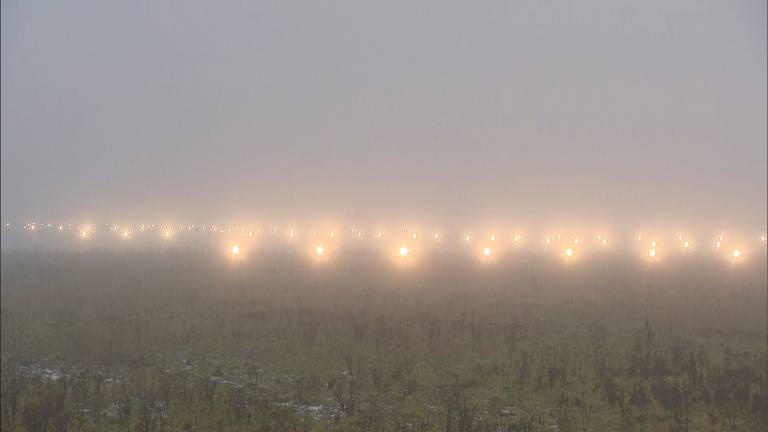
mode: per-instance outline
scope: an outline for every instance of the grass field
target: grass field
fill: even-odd
[[[186,249],[151,252],[4,252],[2,256],[2,430],[164,431],[271,430],[580,431],[635,430],[768,430],[766,267],[764,252],[737,263],[711,256],[681,256],[652,263],[629,256],[597,255],[570,263],[541,255],[510,255],[487,264],[455,254],[435,254],[405,266],[373,253],[343,253],[318,266],[299,254],[254,254],[239,262]]]

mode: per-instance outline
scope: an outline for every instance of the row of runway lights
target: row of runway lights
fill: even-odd
[[[161,231],[165,241],[171,240],[175,231],[196,231],[214,233],[233,232],[234,225],[227,225],[226,229],[213,225],[196,227],[195,225],[153,225],[136,224],[134,225],[104,225],[107,230],[121,233],[123,239],[127,242],[131,235],[131,230],[144,231]],[[88,240],[96,231],[95,227],[89,225],[74,227],[70,224],[61,225],[26,223],[21,227],[26,231],[33,232],[37,230],[78,231],[82,240]],[[573,258],[576,254],[576,249],[581,242],[580,237],[574,237],[564,250],[563,255],[567,258]],[[489,234],[488,239],[491,244],[481,249],[481,257],[490,258],[493,254],[493,250],[490,246],[497,240],[496,234]],[[648,244],[647,255],[649,259],[654,259],[658,256],[657,241],[652,239]],[[692,244],[684,235],[677,235],[677,241],[682,249],[689,250]],[[719,250],[724,249],[726,244],[725,235],[719,235],[714,242],[714,249]],[[398,255],[402,258],[406,258],[410,255],[411,251],[407,245],[400,245],[398,249]],[[239,244],[233,244],[228,251],[237,258],[244,251]],[[326,247],[319,243],[314,249],[314,254],[322,258],[326,253]],[[605,248],[608,244],[608,239],[606,235],[600,233],[597,237],[598,244]],[[739,249],[733,249],[728,253],[732,259],[740,259],[744,253]],[[359,240],[363,239],[363,231],[351,228],[352,237]],[[334,239],[336,235],[335,229],[324,229],[330,239]],[[288,238],[293,240],[296,236],[296,228],[291,228],[288,232]],[[553,243],[553,236],[546,236],[543,242],[545,246]],[[515,234],[512,238],[515,243],[519,243],[522,238],[522,234]],[[464,241],[469,242],[473,240],[473,236],[467,232],[464,236]],[[383,238],[383,231],[377,228],[376,235],[379,239]],[[414,240],[419,238],[418,233],[413,232],[408,235]],[[766,235],[760,235],[759,242],[766,244]],[[434,233],[434,240],[441,240],[441,233]],[[642,234],[637,234],[636,239],[641,242],[645,239]],[[278,228],[274,225],[271,229],[273,234],[278,234]],[[558,242],[562,242],[562,233],[555,236]],[[248,237],[253,239],[254,231],[247,231]],[[9,223],[3,226],[8,230],[14,227]],[[317,236],[317,229],[312,229],[312,235]],[[247,230],[243,227],[239,231],[244,234]],[[256,228],[256,234],[261,233],[261,228]],[[404,227],[404,232],[408,233],[408,228]]]

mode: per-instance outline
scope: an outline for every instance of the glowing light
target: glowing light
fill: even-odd
[[[129,231],[126,230],[127,231],[124,231],[123,236],[126,240],[127,239],[129,235]]]
[[[412,237],[413,239],[417,239],[417,234],[415,233],[413,233]]]
[[[165,236],[166,238],[170,238],[171,234],[171,232],[169,231],[165,231]]]
[[[466,242],[467,241],[470,241],[471,237],[468,233],[465,237]]]
[[[231,251],[232,255],[237,256],[241,253],[241,249],[239,245],[233,245],[231,249]]]
[[[718,240],[722,242],[723,240],[724,242],[724,236],[722,235],[720,235],[718,239]]]
[[[603,238],[602,241],[603,246],[606,246],[607,244],[607,238]]]
[[[485,247],[482,252],[483,256],[488,257],[491,255],[491,249],[487,247]]]
[[[574,250],[571,248],[569,248],[565,250],[565,256],[568,257],[573,257],[574,253]]]
[[[679,241],[682,241],[683,240],[683,236],[681,235],[679,235],[678,238]]]
[[[722,247],[722,243],[721,241],[717,241],[715,247],[719,249],[720,248]]]
[[[490,238],[491,241],[495,241],[496,240],[496,236],[495,235],[491,235]]]
[[[686,241],[684,241],[683,246],[683,248],[687,248],[685,249],[689,248],[689,243],[686,239]]]
[[[550,244],[551,242],[551,238],[549,237],[548,236],[545,240],[545,244]]]
[[[764,235],[760,237],[760,241],[764,243],[766,242],[766,236]]]
[[[648,253],[648,255],[651,259],[652,258],[656,257],[657,253],[655,248],[651,248]]]
[[[409,251],[408,247],[404,246],[401,246],[399,249],[399,253],[401,257],[407,257],[409,253]]]
[[[651,247],[654,248],[658,245],[657,244],[655,240],[651,242]]]
[[[598,240],[602,240],[602,235],[599,235],[597,236]]]
[[[737,249],[738,250],[734,250],[731,254],[734,259],[738,259],[741,255],[741,252]]]
[[[579,240],[578,238],[574,238],[574,244],[579,244]]]
[[[252,238],[254,234],[253,234],[252,230],[251,232],[250,230],[248,234],[249,238]]]
[[[334,238],[335,234],[336,233],[332,230],[329,235],[330,238]]]
[[[382,233],[381,229],[378,229],[377,232],[377,237],[380,238],[382,237]]]
[[[519,234],[517,235],[515,235],[514,240],[515,242],[519,242],[521,239],[521,235]]]
[[[62,231],[63,230],[63,226],[61,225],[59,225],[58,228],[59,231]]]
[[[325,251],[325,248],[321,245],[320,245],[316,247],[315,250],[316,255],[320,256],[324,255]]]
[[[435,240],[439,240],[440,234],[438,233],[434,233],[436,234],[434,236]]]
[[[643,237],[642,235],[637,235],[637,240],[640,241],[644,238]]]

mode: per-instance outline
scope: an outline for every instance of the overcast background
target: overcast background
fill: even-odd
[[[380,219],[390,217],[448,220],[494,219],[607,221],[672,220],[702,225],[764,228],[766,217],[766,1],[601,1],[581,2],[505,1],[494,2],[408,1],[203,2],[193,1],[2,1],[2,218],[11,219],[104,220],[156,217],[180,220],[287,216]]]

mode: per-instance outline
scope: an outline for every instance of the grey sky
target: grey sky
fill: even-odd
[[[377,218],[393,217],[448,220],[496,219],[605,221],[672,220],[720,226],[738,224],[763,228],[766,220],[766,2],[762,1],[427,2],[399,1],[372,2],[22,1],[2,1],[2,218],[113,218],[150,217],[188,219],[258,216]]]

